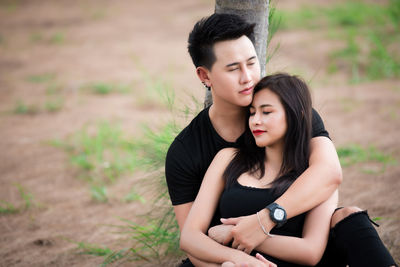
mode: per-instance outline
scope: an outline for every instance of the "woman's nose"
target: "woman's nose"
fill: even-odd
[[[254,125],[259,125],[260,123],[260,118],[258,114],[256,112],[252,117],[251,123]]]

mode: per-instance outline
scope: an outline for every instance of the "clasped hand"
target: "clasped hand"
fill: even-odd
[[[249,215],[235,218],[221,219],[221,221],[223,224],[215,226],[209,229],[208,235],[217,242],[226,245],[232,242],[232,247],[243,251],[248,254],[250,254],[252,250],[264,241],[266,237],[259,225],[258,220],[256,215]]]

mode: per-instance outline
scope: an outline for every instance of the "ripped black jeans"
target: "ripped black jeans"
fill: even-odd
[[[317,266],[322,267],[344,267],[348,265],[351,267],[380,267],[397,266],[394,260],[382,242],[369,217],[367,211],[361,211],[349,215],[335,225],[330,231],[329,240],[324,254]]]

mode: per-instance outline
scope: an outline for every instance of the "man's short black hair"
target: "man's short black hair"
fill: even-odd
[[[247,22],[238,15],[230,14],[215,14],[204,18],[197,22],[189,35],[188,42],[188,50],[193,62],[196,67],[203,66],[210,70],[216,59],[213,49],[213,45],[217,42],[237,39],[243,36],[247,36],[254,44],[254,28],[255,24],[251,24]]]

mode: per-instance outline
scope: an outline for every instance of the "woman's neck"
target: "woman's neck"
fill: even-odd
[[[281,168],[283,161],[283,144],[279,143],[280,144],[275,144],[272,146],[268,146],[265,148],[266,158],[266,172],[270,173],[271,175],[271,172],[275,179],[280,173]]]

